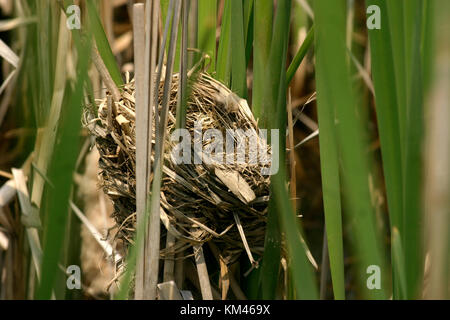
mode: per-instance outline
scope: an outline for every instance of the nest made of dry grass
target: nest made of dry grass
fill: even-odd
[[[246,240],[250,252],[261,255],[263,251],[267,209],[269,194],[269,177],[261,174],[262,164],[186,164],[176,165],[170,155],[175,143],[166,138],[164,173],[161,191],[161,220],[167,231],[173,234],[178,240],[175,246],[161,251],[161,256],[182,252],[190,246],[212,241],[218,246],[227,263],[231,263],[237,259],[244,249]],[[135,196],[136,192],[135,123],[135,87],[132,79],[122,89],[121,101],[113,103],[109,94],[103,99],[97,100],[94,108],[87,109],[84,116],[84,124],[96,138],[96,145],[100,153],[100,184],[106,194],[112,199],[114,206],[113,216],[119,228],[117,236],[126,242],[132,242],[135,230],[136,216]],[[214,128],[225,134],[226,129],[258,130],[257,124],[245,100],[241,99],[220,83],[205,73],[199,73],[194,81],[190,81],[191,92],[188,101],[186,128],[194,138],[194,121],[202,121],[203,130]],[[168,128],[168,134],[175,128],[179,74],[174,74],[171,86]],[[258,137],[259,147],[271,152],[263,138]],[[159,92],[159,104],[161,104],[163,85],[162,80]],[[237,226],[239,221],[243,228],[244,239]],[[153,129],[153,146],[155,134]]]

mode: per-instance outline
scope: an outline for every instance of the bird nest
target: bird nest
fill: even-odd
[[[262,160],[261,154],[270,157],[270,150],[245,100],[241,99],[222,84],[215,80],[205,73],[199,73],[195,80],[189,80],[190,91],[186,119],[186,127],[192,139],[190,158],[193,163],[180,163],[175,159],[173,151],[180,141],[172,141],[171,134],[175,131],[177,98],[179,75],[174,73],[171,85],[168,122],[165,146],[160,216],[166,231],[172,234],[177,239],[175,247],[161,249],[161,257],[184,251],[190,246],[212,241],[216,244],[226,262],[233,263],[245,249],[252,263],[256,263],[252,254],[260,255],[263,253],[269,193],[269,176],[262,173],[271,165],[266,161],[254,161],[254,151],[247,142],[257,143],[258,160]],[[109,94],[85,112],[84,123],[96,140],[96,145],[100,153],[100,184],[106,194],[112,199],[114,206],[113,216],[119,229],[116,235],[127,243],[132,242],[136,228],[136,183],[135,86],[134,80],[126,82],[121,91],[121,101],[113,103]],[[195,146],[199,131],[205,132],[209,129],[216,129],[216,133],[220,132],[227,142],[227,151],[216,149],[211,154],[215,156],[206,160]],[[204,137],[200,141],[201,150],[212,149],[216,138],[208,140]],[[159,87],[159,111],[163,92],[163,80]],[[153,130],[153,147],[155,151],[155,130]],[[200,157],[204,161],[194,161]]]

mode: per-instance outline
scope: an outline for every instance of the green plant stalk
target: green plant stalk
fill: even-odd
[[[270,198],[268,210],[268,221],[266,229],[264,251],[262,262],[262,266],[259,272],[258,282],[261,286],[260,292],[256,291],[258,295],[252,298],[257,299],[261,298],[267,300],[275,299],[276,290],[278,285],[278,277],[280,270],[281,248],[282,243],[281,238],[278,211],[273,197]],[[254,284],[253,286],[259,289],[259,285]]]
[[[403,14],[404,8],[404,1],[388,1],[382,4],[387,8],[389,24],[396,27],[388,29],[388,32],[390,32],[392,44],[393,66],[395,70],[394,77],[396,85],[399,125],[400,140],[401,142],[400,148],[402,156],[402,161],[404,158],[404,140],[406,117],[406,106],[407,102],[406,95],[406,74],[405,51],[405,43],[404,18]],[[402,233],[402,226],[399,226],[399,232]],[[382,29],[382,33],[387,30]]]
[[[279,125],[277,117],[271,117],[271,122],[266,116],[266,114],[273,114],[272,110],[276,107],[278,90],[279,83],[274,78],[275,88],[270,88],[269,78],[266,73],[271,68],[275,68],[280,67],[277,62],[273,65],[269,65],[268,61],[271,49],[270,45],[272,36],[272,2],[268,1],[257,1],[254,5],[255,23],[262,23],[258,16],[264,14],[264,18],[271,19],[260,25],[262,27],[254,29],[254,65],[253,70],[254,74],[253,91],[253,112],[256,118],[260,116],[265,118],[259,120],[260,128],[277,129]],[[260,276],[262,299],[274,299],[278,281],[278,276],[280,268],[281,244],[280,216],[278,207],[275,201],[275,197],[271,196],[269,203],[268,219],[265,238],[265,248]],[[284,148],[280,146],[280,157],[284,157]],[[273,195],[273,184],[271,184],[271,195]],[[285,142],[281,138],[282,146]],[[269,135],[268,142],[272,139]],[[283,164],[282,159],[278,162]]]
[[[275,114],[279,116],[272,116],[269,124],[271,129],[277,129],[281,131],[280,138],[279,160],[280,166],[278,173],[271,177],[271,191],[275,205],[274,210],[276,210],[278,216],[280,228],[284,234],[286,241],[287,250],[289,254],[289,270],[293,280],[293,286],[297,296],[300,299],[317,299],[318,295],[317,288],[311,266],[308,260],[305,248],[301,242],[301,227],[293,210],[286,185],[287,178],[285,165],[285,157],[286,141],[284,137],[284,133],[286,129],[287,108],[286,107],[286,59],[289,35],[291,0],[280,0],[277,4],[276,14],[267,67],[268,75],[265,87],[266,88],[263,106],[263,110],[269,114]]]
[[[38,125],[45,125],[45,120],[49,111],[49,107],[51,104],[53,80],[49,59],[50,49],[50,41],[49,37],[50,33],[49,26],[49,12],[50,10],[48,0],[36,2],[37,16],[38,14],[37,35],[38,36],[37,43],[37,52],[40,84],[39,105],[40,109],[36,115]]]
[[[318,108],[319,130],[319,140],[323,199],[328,248],[334,297],[338,300],[345,299],[344,265],[343,248],[342,223],[341,202],[341,192],[339,168],[339,157],[335,123],[335,113],[331,105],[320,105]]]
[[[374,265],[378,266],[382,272],[386,273],[375,223],[375,214],[372,206],[368,182],[369,177],[368,160],[364,151],[363,132],[361,121],[358,117],[350,76],[348,64],[346,42],[346,2],[342,0],[335,1],[315,0],[316,48],[316,80],[318,103],[318,108],[325,108],[331,114],[335,113],[336,117],[337,138],[341,163],[341,174],[343,185],[346,191],[346,201],[348,216],[354,236],[355,244],[360,261],[358,270],[362,293],[366,297],[373,299],[385,299],[385,285],[378,290],[370,290],[365,286],[367,277],[366,271],[369,266]]]
[[[216,79],[224,83],[228,87],[230,87],[231,73],[231,5],[232,1],[225,1],[220,34],[218,50],[217,55],[217,68]]]
[[[402,229],[403,211],[403,186],[401,144],[400,131],[399,110],[397,107],[398,96],[397,83],[392,75],[396,73],[393,51],[394,44],[391,37],[390,20],[386,18],[381,20],[381,30],[369,30],[369,34],[372,62],[372,74],[375,90],[376,111],[381,145],[381,151],[386,188],[387,199],[389,211],[391,235],[393,236],[394,227],[400,235],[399,229]],[[394,254],[394,248],[392,248],[391,256],[393,267],[394,298],[403,298],[404,288],[400,290],[398,282],[403,275],[398,273],[404,271],[397,260],[398,254]],[[387,17],[387,5],[385,1],[377,0],[368,0],[366,4],[379,6],[381,10],[381,16]]]
[[[231,38],[232,66],[232,91],[242,98],[247,98],[247,84],[246,65],[244,25],[243,10],[242,1],[238,1],[231,1],[231,34],[233,35]]]
[[[274,192],[275,202],[278,209],[278,213],[280,214],[281,226],[285,233],[288,252],[289,252],[290,261],[289,269],[291,272],[295,289],[296,295],[298,299],[318,299],[318,293],[312,269],[302,245],[299,230],[298,223],[292,209],[291,204],[286,187],[286,177],[282,169],[278,174],[272,178],[272,182],[273,186],[272,191]]]
[[[260,274],[262,294],[262,299],[274,299],[276,290],[278,283],[278,277],[280,265],[281,249],[281,210],[276,202],[274,194],[274,187],[271,182],[271,195],[269,206],[268,218],[265,242],[265,248],[262,269]],[[281,68],[285,63],[285,55],[279,53],[278,57],[283,57],[277,60],[272,64],[269,63],[269,58],[272,50],[271,45],[271,41],[273,31],[270,24],[270,28],[263,28],[254,34],[258,33],[258,37],[265,40],[270,39],[268,43],[266,62],[264,64],[254,65],[253,104],[253,112],[256,112],[255,100],[261,103],[260,108],[261,114],[265,115],[270,114],[274,115],[279,98],[280,88],[280,73],[276,79],[276,69]],[[284,126],[275,115],[260,122],[260,128],[278,129],[287,127],[284,120]],[[279,162],[283,168],[285,153],[285,140],[281,139]],[[283,34],[277,40],[278,49],[284,50],[287,35]],[[260,2],[255,3],[255,17],[257,14],[258,10],[268,10],[268,7],[257,8]],[[255,91],[255,87],[258,82],[266,90]],[[258,49],[255,42],[254,59],[256,59]],[[257,68],[262,68],[261,73],[257,72]],[[278,10],[280,15],[285,12],[282,10]],[[286,115],[285,109],[280,113]],[[268,32],[267,35],[262,34],[263,31]],[[272,72],[268,76],[266,72]],[[283,94],[285,101],[285,90]],[[257,75],[262,78],[257,79]],[[272,137],[268,137],[269,141]]]
[[[137,259],[137,252],[144,245],[145,235],[145,228],[148,224],[149,216],[147,213],[144,217],[144,220],[142,224],[138,225],[136,232],[134,244],[129,248],[128,253],[126,266],[126,270],[121,278],[120,283],[119,289],[117,293],[114,297],[114,300],[127,300],[130,295],[131,284],[134,273],[135,274]],[[148,206],[150,205],[150,201],[148,201]]]
[[[69,206],[68,202],[72,187],[73,172],[75,167],[78,149],[73,147],[78,145],[81,113],[84,95],[83,87],[86,80],[90,54],[90,50],[86,48],[78,52],[77,82],[74,90],[71,94],[65,109],[63,109],[63,120],[60,124],[60,136],[59,143],[56,145],[50,171],[50,178],[55,188],[49,192],[49,202],[47,226],[47,232],[44,245],[44,251],[42,269],[42,280],[37,292],[37,299],[50,299],[61,253],[66,227],[66,222],[69,210]]]
[[[329,108],[318,107],[319,129],[320,133],[319,138],[322,184],[322,188],[328,250],[334,297],[337,300],[345,300],[345,294],[344,263],[343,244],[342,222],[341,201],[341,192],[339,168],[339,154],[338,152],[335,123],[335,114],[334,110]],[[287,77],[289,82],[293,78],[304,57],[314,40],[314,25],[308,33],[306,38],[289,68]]]
[[[246,65],[247,67],[250,60],[253,46],[253,39],[254,10],[253,11],[254,4],[254,0],[244,0],[244,19],[245,37],[245,41],[246,47],[245,51],[246,61]]]
[[[198,0],[198,47],[202,52],[207,54],[211,59],[211,64],[207,71],[212,74],[216,69],[216,30],[217,0]]]
[[[401,236],[398,231],[398,229],[394,227],[392,230],[392,258],[395,262],[393,265],[393,272],[395,272],[398,288],[399,293],[398,295],[402,300],[407,296],[406,291],[406,278],[404,260],[404,252],[401,241]]]
[[[403,230],[402,241],[404,248],[405,263],[407,284],[407,299],[419,298],[419,290],[422,282],[423,266],[423,254],[421,230],[423,224],[421,210],[422,170],[422,153],[424,122],[423,98],[422,62],[421,52],[422,10],[422,2],[418,0],[407,2],[416,9],[412,11],[413,17],[409,18],[414,21],[412,36],[411,67],[407,75],[408,87],[407,118],[405,140],[405,160],[404,165],[405,169],[404,180],[404,199]]]
[[[423,20],[422,27],[423,25],[421,44],[422,65],[422,69],[424,88],[424,92],[427,92],[431,85],[432,80],[433,64],[434,40],[435,35],[434,26],[434,15],[436,5],[435,0],[429,1],[423,1]]]
[[[268,123],[268,110],[264,110],[262,105],[264,101],[264,96],[267,74],[266,74],[271,45],[273,24],[273,1],[254,1],[254,25],[257,26],[254,30],[254,36],[253,63],[254,65],[253,70],[254,74],[253,85],[253,89],[252,110],[256,119],[259,119],[259,123],[262,128],[267,127]]]
[[[286,79],[287,77],[287,84],[289,85],[294,77],[304,58],[311,47],[314,41],[314,25],[309,31],[305,39],[293,60],[290,65],[288,69]]]

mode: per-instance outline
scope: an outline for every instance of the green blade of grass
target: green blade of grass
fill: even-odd
[[[217,55],[217,64],[216,66],[217,70],[216,79],[224,83],[228,87],[230,87],[231,63],[231,52],[230,48],[231,42],[231,7],[232,1],[225,1],[223,14],[222,19],[218,50]]]
[[[301,239],[296,219],[292,209],[285,182],[286,177],[283,172],[280,171],[280,173],[273,177],[272,183],[275,200],[280,215],[282,229],[284,230],[286,238],[287,248],[289,253],[290,263],[289,269],[293,277],[296,296],[299,299],[318,299],[318,292],[314,277],[313,271],[306,254],[301,243]]]
[[[346,193],[346,204],[355,241],[354,241],[360,261],[358,270],[361,290],[364,296],[374,299],[382,299],[386,297],[383,286],[378,290],[370,290],[365,286],[367,277],[366,271],[368,267],[374,265],[379,267],[382,272],[386,272],[381,254],[379,240],[376,233],[375,216],[371,201],[368,181],[369,177],[368,162],[364,152],[363,131],[361,123],[357,116],[356,104],[349,73],[346,43],[346,2],[342,0],[335,1],[315,0],[316,72],[316,80],[318,103],[318,108],[325,108],[330,115],[336,114],[337,139],[342,167],[341,174],[342,180]]]
[[[389,25],[395,26],[388,29],[382,29],[381,32],[385,38],[384,32],[389,32],[391,36],[391,47],[393,58],[393,67],[395,71],[395,78],[398,110],[399,128],[399,132],[401,144],[400,148],[403,160],[404,147],[403,149],[404,141],[406,115],[406,80],[405,45],[405,37],[403,12],[404,8],[404,1],[385,1],[380,8],[386,7],[387,11],[387,15],[385,16],[389,21]],[[387,19],[382,19],[382,24],[386,25],[385,20]],[[399,231],[402,232],[402,226],[399,226]],[[382,14],[385,13],[382,9]],[[375,32],[368,32],[372,34]]]
[[[278,283],[278,276],[280,269],[281,247],[281,239],[278,212],[274,199],[271,196],[268,209],[268,221],[266,229],[264,249],[264,253],[262,261],[262,266],[259,272],[258,282],[260,283],[261,289],[260,296],[253,296],[254,299],[262,298],[263,299],[275,299],[276,295],[276,290]],[[259,288],[259,286],[250,282],[252,289]]]
[[[242,0],[231,1],[231,34],[233,35],[231,38],[232,64],[232,68],[231,72],[232,76],[232,91],[242,98],[247,98],[247,86],[246,65],[245,44],[243,8]]]
[[[207,54],[211,59],[211,64],[208,70],[209,73],[213,73],[216,69],[216,26],[217,4],[217,0],[198,0],[198,47],[202,52]]]
[[[58,57],[55,64],[55,80],[52,97],[47,119],[45,122],[45,128],[41,138],[44,143],[39,143],[37,138],[35,149],[37,156],[35,167],[38,169],[34,171],[33,179],[33,183],[31,195],[32,201],[37,207],[41,208],[42,198],[44,187],[46,182],[44,176],[46,176],[48,172],[50,162],[54,152],[54,147],[58,125],[60,118],[66,87],[66,81],[67,71],[65,62],[69,47],[69,34],[64,30],[59,33],[57,55]]]
[[[393,260],[395,260],[395,263],[393,263],[393,269],[395,269],[395,274],[398,284],[399,298],[406,298],[406,281],[404,259],[404,253],[401,241],[401,237],[396,226],[392,230],[392,252]]]
[[[273,101],[277,98],[272,96],[273,92],[268,90],[268,78],[266,74],[270,50],[270,45],[272,37],[272,16],[273,4],[269,1],[256,1],[254,4],[254,11],[255,23],[262,27],[254,29],[254,61],[253,72],[254,74],[253,87],[252,107],[255,117],[259,119],[260,128],[266,128],[270,125],[277,129],[279,125],[276,119],[274,124],[269,122],[265,115],[273,108],[273,104],[265,99],[268,97]],[[271,196],[269,203],[268,216],[265,239],[265,248],[260,275],[261,293],[263,299],[275,299],[279,271],[280,269],[281,247],[281,242],[280,219],[275,197]],[[271,195],[272,193],[273,183],[271,186]],[[284,151],[279,154],[284,156]],[[268,91],[263,91],[264,87]],[[275,65],[270,67],[276,68]],[[281,146],[280,150],[284,150]]]
[[[246,48],[245,52],[246,58],[246,65],[247,67],[250,60],[253,44],[253,36],[254,14],[254,9],[253,11],[254,4],[254,0],[244,0],[244,18],[245,38]]]
[[[431,1],[423,1],[423,21],[422,26],[423,26],[421,43],[422,63],[422,69],[424,88],[424,92],[427,92],[431,85],[432,79],[431,79],[433,71],[433,51],[435,46],[434,41],[435,34],[434,25],[435,17],[434,17],[436,2],[435,0]]]
[[[411,33],[412,39],[406,42],[411,44],[411,64],[409,68],[407,66],[407,113],[405,139],[405,159],[404,163],[405,173],[403,177],[404,181],[404,205],[402,242],[404,246],[404,250],[407,286],[407,298],[412,299],[419,297],[419,290],[422,281],[423,267],[423,259],[421,231],[422,224],[421,205],[422,175],[422,151],[424,122],[422,69],[421,44],[421,38],[423,9],[421,0],[407,1],[407,3],[414,8],[404,10],[413,16],[407,20],[413,21]]]
[[[397,73],[394,61],[393,49],[394,45],[391,36],[390,20],[387,18],[381,20],[382,25],[380,30],[374,29],[369,31],[372,67],[372,74],[375,90],[376,110],[381,146],[381,151],[386,188],[387,198],[391,228],[391,236],[394,228],[399,232],[402,225],[403,205],[402,201],[403,191],[402,163],[400,131],[399,108],[397,92],[398,94],[396,79],[392,75]],[[394,298],[404,298],[403,291],[399,291],[399,279],[404,275],[397,273],[400,271],[404,272],[396,259],[400,254],[395,254],[392,247],[393,280],[394,284]],[[387,5],[385,1],[377,0],[368,0],[367,5],[378,5],[381,11],[381,16],[388,17],[387,10]],[[396,49],[401,51],[401,47]]]
[[[314,27],[312,27],[309,31],[305,39],[293,60],[290,65],[288,69],[286,79],[287,77],[287,84],[289,85],[294,77],[296,72],[301,64],[303,60],[311,46],[314,41]]]
[[[87,3],[88,13],[91,30],[94,36],[97,46],[99,52],[116,86],[120,87],[124,83],[118,67],[114,56],[102,25],[95,6],[93,0],[87,0],[86,3]]]
[[[275,196],[271,196],[269,203],[268,219],[265,240],[265,248],[260,276],[262,299],[275,299],[279,272],[280,268],[281,246],[281,232],[280,227],[281,217],[279,213],[281,210],[275,200]],[[258,50],[264,48],[267,53],[261,63],[254,62],[253,105],[253,111],[256,117],[257,108],[261,115],[271,114],[276,107],[276,103],[278,102],[279,84],[274,78],[274,88],[270,87],[273,84],[269,82],[270,75],[264,74],[270,68],[274,68],[282,67],[277,65],[281,61],[276,61],[274,65],[270,65],[268,62],[271,49],[270,46],[273,29],[270,21],[270,28],[266,28],[257,31],[260,43],[255,43],[255,55],[254,60],[258,56],[261,60],[262,56],[257,54]],[[279,128],[280,125],[276,117],[271,117],[271,122],[266,118],[260,122],[260,128]],[[264,12],[268,18],[269,14],[268,7],[259,7],[260,2],[255,3],[255,16]],[[281,138],[280,157],[284,157],[284,149],[283,145],[285,142]],[[273,182],[271,185],[271,194],[273,195],[274,190]],[[260,103],[259,107],[255,107],[256,100]],[[258,85],[267,90],[256,89]],[[272,12],[270,12],[270,19],[272,18]],[[262,33],[267,31],[267,35]],[[282,159],[279,163],[284,163]],[[264,43],[261,42],[264,38]]]
[[[271,192],[276,206],[272,209],[278,212],[271,217],[278,216],[280,228],[285,233],[287,250],[289,254],[288,264],[289,270],[293,280],[293,287],[298,298],[303,299],[317,299],[318,295],[317,288],[311,266],[308,259],[306,250],[302,243],[301,227],[298,222],[294,211],[293,210],[286,185],[285,151],[286,147],[286,141],[284,137],[284,133],[286,129],[286,120],[287,116],[286,107],[286,59],[289,35],[290,16],[291,0],[278,0],[274,26],[270,48],[265,86],[265,94],[263,100],[263,111],[268,114],[277,114],[278,116],[271,116],[270,129],[277,129],[281,131],[281,140],[279,144],[279,161],[280,165],[278,173],[273,176],[271,180]]]
[[[67,104],[63,111],[63,120],[60,124],[60,136],[59,143],[56,145],[49,175],[54,187],[49,194],[49,202],[46,238],[44,244],[42,268],[42,279],[37,294],[37,299],[50,299],[57,271],[66,228],[66,222],[69,209],[69,199],[72,187],[73,171],[75,167],[78,153],[78,149],[73,147],[79,144],[79,132],[81,125],[80,120],[83,101],[83,90],[84,84],[87,74],[90,50],[87,48],[78,53],[79,60],[77,68],[77,82],[74,90],[71,94]]]
[[[253,77],[253,89],[252,110],[262,128],[267,127],[268,121],[266,113],[269,111],[264,110],[262,105],[266,88],[264,87],[267,75],[266,72],[272,37],[273,21],[273,1],[254,1],[254,25],[255,25],[253,38],[254,38]]]
[[[45,125],[44,120],[49,111],[47,108],[50,106],[53,79],[51,72],[49,57],[49,37],[50,33],[49,28],[49,14],[50,9],[48,0],[44,1],[40,1],[36,3],[37,15],[38,15],[37,34],[38,38],[37,43],[37,53],[39,72],[39,79],[41,84],[40,88],[39,105],[41,109],[37,115],[38,123],[40,125]]]
[[[318,106],[319,132],[319,140],[323,199],[327,240],[331,274],[332,280],[334,297],[338,300],[345,299],[344,266],[342,227],[341,198],[339,166],[339,159],[335,123],[335,114],[333,109],[325,105]]]
[[[339,168],[339,157],[337,145],[334,110],[330,110],[326,108],[318,108],[319,128],[320,133],[319,139],[322,185],[323,200],[329,260],[334,297],[337,300],[345,300],[345,295],[344,262],[343,243],[341,201],[341,192]],[[287,73],[287,84],[291,81],[314,40],[314,25],[308,33],[306,38],[303,43],[290,66]]]

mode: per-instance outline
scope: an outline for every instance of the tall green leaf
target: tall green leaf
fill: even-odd
[[[398,69],[395,68],[393,49],[395,45],[391,38],[390,23],[387,12],[387,5],[385,1],[377,0],[368,0],[367,5],[376,5],[380,7],[382,17],[380,30],[374,29],[369,31],[372,67],[372,73],[375,90],[376,109],[379,132],[384,173],[391,228],[391,235],[395,227],[398,233],[402,226],[403,204],[402,200],[403,192],[401,142],[399,112],[398,94],[396,78],[392,76],[397,74]],[[392,256],[394,287],[394,297],[400,297],[399,285],[398,280],[401,275],[396,272],[402,269],[396,260],[396,256],[392,248]],[[396,49],[401,51],[401,47]]]
[[[265,88],[265,83],[267,76],[266,71],[271,46],[273,22],[273,1],[254,1],[254,25],[258,27],[254,27],[254,37],[253,78],[253,89],[252,110],[256,118],[259,119],[259,123],[263,128],[268,126],[268,118],[267,114],[268,110],[264,110],[262,105],[263,103]]]
[[[217,55],[217,71],[216,78],[227,86],[230,87],[231,69],[231,7],[232,1],[225,1],[224,8],[221,25],[219,43]]]
[[[243,98],[247,98],[247,85],[246,66],[244,25],[243,9],[242,0],[231,1],[231,33],[232,35],[231,40],[232,62],[232,91]]]
[[[315,7],[316,45],[316,81],[318,104],[318,108],[324,108],[329,115],[335,114],[336,131],[342,170],[341,175],[346,197],[346,209],[351,226],[359,259],[359,277],[361,284],[361,290],[367,298],[385,299],[384,287],[378,290],[370,290],[365,286],[367,277],[366,271],[369,266],[378,266],[382,272],[386,272],[376,228],[375,221],[375,214],[372,206],[368,182],[369,178],[368,161],[364,148],[364,133],[361,121],[358,117],[349,71],[346,42],[346,0],[339,0],[331,2],[326,0],[316,0],[314,3]]]
[[[318,108],[319,130],[320,133],[319,138],[322,185],[323,200],[325,217],[326,231],[333,289],[335,299],[345,299],[344,267],[342,225],[341,200],[341,192],[339,168],[339,156],[335,122],[335,111],[327,105],[320,105]]]
[[[287,77],[287,84],[289,84],[292,80],[311,46],[314,41],[314,27],[312,27],[309,31],[304,41],[301,46],[290,65],[288,69],[286,79]]]
[[[407,2],[408,6],[405,16],[408,16],[408,27],[412,38],[406,41],[412,46],[409,54],[411,61],[407,68],[407,113],[405,139],[404,184],[404,199],[403,228],[402,241],[405,253],[405,263],[407,283],[407,298],[412,299],[417,298],[422,281],[423,267],[423,253],[421,231],[422,223],[421,204],[422,176],[422,152],[424,123],[422,66],[421,45],[422,20],[423,16],[423,6],[421,0],[413,0]]]
[[[390,76],[395,80],[396,87],[397,103],[400,139],[401,143],[400,148],[403,160],[404,147],[403,149],[406,120],[406,82],[405,37],[404,18],[403,14],[404,8],[404,1],[389,1],[381,3],[381,16],[385,19],[381,19],[382,25],[386,27],[386,19],[390,20],[388,24],[394,27],[385,30],[382,26],[381,32],[383,37],[387,37],[386,32],[390,32],[392,54],[393,58],[394,77]],[[399,226],[399,231],[402,232],[402,226]],[[368,32],[372,34],[375,32]]]
[[[37,299],[50,299],[57,271],[66,230],[66,223],[69,210],[69,198],[72,186],[73,173],[77,159],[78,151],[76,147],[79,142],[80,122],[82,107],[84,99],[84,83],[87,77],[87,72],[89,63],[90,51],[87,46],[83,50],[79,50],[78,55],[79,59],[77,67],[77,80],[74,91],[71,93],[65,108],[62,111],[62,120],[59,125],[60,136],[54,150],[49,176],[53,186],[49,193],[49,202],[48,215],[46,223],[46,236],[43,249],[42,279],[37,294]]]
[[[293,286],[298,299],[318,299],[318,294],[312,269],[307,257],[306,251],[302,243],[301,227],[293,210],[289,197],[286,181],[285,155],[286,143],[284,136],[287,114],[286,109],[286,58],[288,46],[291,2],[290,0],[281,0],[277,2],[276,14],[268,59],[266,79],[263,83],[265,90],[262,106],[265,113],[278,115],[270,117],[269,128],[280,130],[279,157],[280,169],[271,179],[271,192],[276,206],[272,209],[277,212],[280,228],[285,235],[287,250],[289,255],[288,264],[290,273],[293,279]]]
[[[209,55],[211,59],[211,64],[208,70],[211,73],[216,70],[216,26],[217,4],[217,0],[198,0],[198,48],[204,53]]]

